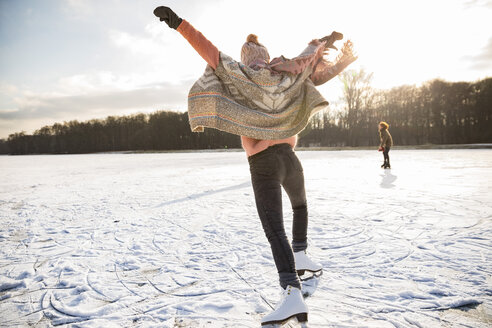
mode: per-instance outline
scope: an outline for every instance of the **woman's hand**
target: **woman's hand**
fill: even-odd
[[[160,18],[160,21],[164,21],[170,28],[177,29],[180,24],[181,24],[182,20],[173,10],[168,7],[162,6],[160,6],[154,9],[154,15]]]
[[[322,43],[323,41],[327,42],[325,46],[325,48],[331,48],[337,50],[339,50],[332,44],[336,41],[344,39],[343,38],[343,34],[335,31],[334,30],[331,34],[320,39],[319,39]]]

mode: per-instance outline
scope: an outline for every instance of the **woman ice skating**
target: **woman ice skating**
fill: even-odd
[[[180,18],[170,8],[161,6],[154,9],[154,14],[185,38],[208,64],[203,76],[192,86],[188,98],[188,114],[192,131],[201,132],[206,126],[241,136],[242,145],[247,155],[258,213],[266,236],[270,244],[283,293],[282,297],[274,311],[262,318],[262,325],[282,323],[294,317],[300,322],[307,322],[308,309],[303,299],[299,275],[307,271],[320,274],[323,268],[306,255],[308,216],[302,165],[293,150],[297,141],[297,134],[302,131],[313,114],[326,107],[328,103],[315,87],[324,83],[337,75],[357,58],[352,54],[352,44],[347,40],[334,64],[322,58],[329,48],[334,48],[333,43],[343,37],[340,33],[334,32],[328,36],[311,41],[301,55],[293,59],[279,57],[271,60],[267,48],[259,42],[256,35],[249,35],[241,50],[241,62],[236,61],[220,51],[187,21]],[[282,209],[282,186],[288,195],[293,209],[292,247],[289,242],[284,227]]]
[[[391,135],[388,130],[389,128],[389,124],[383,121],[381,122],[380,122],[378,126],[380,138],[380,144],[379,151],[383,151],[384,160],[383,165],[382,163],[381,168],[388,169],[392,168],[391,167],[390,165],[389,154],[390,149],[393,145],[393,141]]]

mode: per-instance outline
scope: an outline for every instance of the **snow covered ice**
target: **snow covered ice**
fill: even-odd
[[[201,152],[193,153],[107,154],[0,157],[0,327],[26,326],[47,327],[61,325],[76,327],[258,327],[261,318],[279,298],[277,275],[269,247],[256,212],[245,154],[241,152]],[[492,150],[391,150],[392,170],[381,170],[382,155],[376,151],[299,151],[305,172],[310,217],[308,253],[325,267],[324,274],[315,294],[306,300],[310,310],[310,327],[490,327],[492,307]],[[284,213],[287,231],[291,228],[291,209],[284,193]],[[465,306],[470,310],[448,310]]]

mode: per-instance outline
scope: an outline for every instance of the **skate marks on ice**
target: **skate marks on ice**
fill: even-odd
[[[232,320],[232,315],[220,316],[228,312],[238,303],[229,298],[229,302],[222,296],[224,289],[219,287],[221,280],[220,270],[216,270],[215,276],[209,281],[205,276],[187,271],[195,264],[189,263],[181,264],[184,255],[167,251],[157,233],[155,237],[149,236],[150,245],[130,248],[137,251],[136,257],[151,253],[150,247],[156,245],[165,257],[161,257],[157,254],[151,256],[160,260],[161,266],[142,266],[151,264],[144,256],[141,261],[136,258],[132,259],[129,249],[125,250],[126,255],[112,257],[109,253],[96,258],[101,262],[101,257],[109,257],[109,261],[98,265],[90,264],[91,259],[74,259],[66,254],[55,260],[44,259],[33,265],[40,274],[34,273],[27,268],[24,274],[16,279],[2,280],[2,311],[10,306],[26,314],[18,318],[12,317],[3,322],[8,325],[16,325],[26,321],[36,323],[47,320],[54,325],[73,323],[90,326],[99,325],[103,326],[119,319],[123,326],[125,321],[137,324],[154,323],[168,323],[182,316],[192,318],[199,323],[213,317],[216,322]]]
[[[211,190],[209,190],[195,194],[190,195],[185,197],[174,200],[168,201],[157,205],[154,207],[161,207],[173,204],[184,202],[191,200],[193,200],[206,196],[211,196],[215,194],[231,191],[238,189],[251,187],[251,182],[247,181],[249,182],[244,182],[239,184],[222,188]]]
[[[109,326],[214,327],[258,327],[261,318],[278,300],[277,275],[268,245],[257,217],[252,191],[247,185],[249,180],[247,164],[242,153],[168,154],[50,156],[36,156],[37,168],[33,168],[28,157],[8,157],[0,162],[0,169],[6,178],[0,182],[0,326],[45,326],[70,324],[79,327]],[[373,165],[373,152],[297,152],[303,161],[310,210],[309,253],[324,265],[324,273],[315,294],[307,299],[310,327],[428,327],[442,324],[451,327],[487,327],[484,317],[490,316],[491,232],[492,209],[489,201],[492,159],[482,152],[445,154],[423,151],[394,153],[392,174],[398,177],[391,188],[381,188],[381,170]],[[284,209],[287,231],[291,228],[290,208],[285,196]],[[451,309],[469,305],[468,318]]]
[[[442,168],[451,161],[438,163],[437,156],[450,158],[451,154],[420,152],[401,154],[412,158],[394,162],[392,172],[398,179],[392,188],[376,189],[380,179],[375,168],[372,172],[352,161],[352,155],[359,157],[361,152],[348,153],[338,162],[341,167],[327,171],[323,180],[308,174],[321,164],[314,160],[311,167],[305,167],[309,195],[318,200],[316,208],[310,207],[312,233],[309,245],[319,246],[325,256],[323,282],[314,296],[332,294],[333,300],[325,299],[310,307],[312,320],[326,315],[324,322],[334,325],[359,321],[383,327],[404,326],[433,326],[445,324],[451,327],[486,327],[492,318],[491,310],[483,310],[488,314],[481,316],[456,316],[456,321],[445,314],[448,309],[480,305],[490,309],[491,299],[490,279],[492,246],[488,236],[492,233],[491,217],[491,204],[484,195],[491,193],[492,172],[466,166],[469,160],[466,153],[452,153],[458,163],[463,162],[462,170]],[[492,153],[481,159],[491,168]],[[343,166],[348,168],[353,174],[339,176]],[[435,155],[431,165],[424,158]]]
[[[143,189],[155,184],[155,176],[150,175],[145,182],[132,182],[138,192],[131,194],[123,183],[115,188],[115,178],[100,176],[81,189],[80,181],[74,185],[69,176],[65,184],[54,182],[22,205],[14,198],[2,203],[2,210],[13,203],[17,204],[2,220],[2,259],[0,263],[0,307],[2,314],[0,325],[12,326],[30,324],[60,325],[74,323],[80,327],[146,325],[172,326],[180,322],[188,327],[213,322],[215,326],[230,326],[230,320],[238,321],[238,327],[244,326],[241,322],[252,322],[250,305],[255,303],[256,295],[249,295],[250,287],[237,288],[238,280],[223,263],[223,258],[230,255],[231,247],[224,244],[220,250],[206,243],[215,239],[224,241],[234,238],[234,234],[225,237],[226,229],[217,230],[214,216],[221,214],[215,209],[205,209],[203,213],[194,213],[169,205],[165,212],[148,210],[145,202],[158,200]],[[233,181],[222,181],[233,186],[222,190],[230,192],[237,189],[247,177]],[[176,198],[189,192],[184,185],[170,196]],[[205,214],[213,216],[208,224],[201,224],[206,220]],[[256,248],[255,238],[249,238],[248,243]],[[25,226],[16,223],[24,217]],[[201,204],[192,204],[191,207],[202,208]],[[171,224],[180,218],[181,224]],[[182,220],[189,216],[193,221]]]

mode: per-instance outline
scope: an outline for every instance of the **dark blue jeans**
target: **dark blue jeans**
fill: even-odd
[[[273,256],[279,275],[280,284],[284,289],[289,285],[300,288],[300,284],[295,267],[293,252],[301,251],[307,249],[307,236],[308,216],[304,182],[303,168],[298,158],[289,144],[277,144],[248,158],[257,209],[265,234],[270,244]],[[292,248],[285,233],[282,209],[282,186],[289,197],[293,209],[292,242]]]
[[[389,166],[390,165],[390,161],[389,156],[390,147],[384,147],[383,155],[384,157],[384,164]]]

